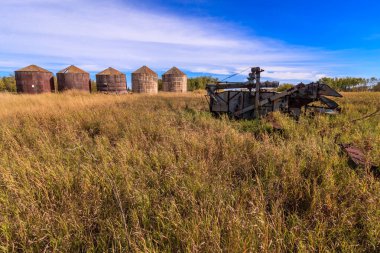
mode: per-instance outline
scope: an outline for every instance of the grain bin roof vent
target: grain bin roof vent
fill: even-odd
[[[122,75],[123,73],[111,67],[108,68],[101,72],[96,75]]]
[[[140,68],[134,72],[132,73],[135,74],[147,74],[151,75],[158,76],[155,72],[146,66],[144,66]]]
[[[182,76],[186,76],[186,74],[176,67],[173,67],[165,73],[163,74],[165,75],[169,75]]]
[[[87,72],[73,65],[70,66],[58,72],[59,73],[64,73],[62,74],[69,73],[79,74],[78,73],[84,74],[88,74]]]
[[[26,67],[15,71],[16,72],[38,72],[47,73],[51,73],[51,72],[36,65],[31,65]]]

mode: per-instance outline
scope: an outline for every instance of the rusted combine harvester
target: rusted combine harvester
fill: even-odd
[[[311,108],[315,111],[327,113],[335,113],[339,111],[339,105],[335,102],[325,96],[342,97],[339,93],[327,85],[319,82],[307,84],[301,83],[294,87],[283,92],[277,92],[272,89],[279,86],[279,82],[260,82],[260,73],[265,71],[258,67],[251,69],[247,82],[221,82],[214,84],[208,84],[206,87],[210,98],[209,103],[210,111],[215,115],[226,114],[234,118],[243,119],[252,119],[259,118],[266,115],[270,112],[277,111],[288,113],[296,118],[300,116],[302,107]],[[317,101],[325,106],[310,106],[310,104]]]

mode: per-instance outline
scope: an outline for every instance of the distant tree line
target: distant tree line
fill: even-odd
[[[371,90],[376,91],[380,91],[380,79],[378,79],[374,77],[368,79],[351,77],[337,78],[324,77],[318,81],[322,82],[339,91],[366,91]]]
[[[9,77],[4,77],[0,78],[0,92],[8,91],[9,92],[16,92],[16,84],[15,77],[13,76],[7,76]]]
[[[325,77],[318,80],[318,81],[326,84],[335,89],[339,91],[375,91],[379,92],[380,90],[380,79],[378,79],[374,77],[368,79],[364,78],[349,77],[339,78],[335,78]],[[286,90],[294,86],[293,84],[285,83],[279,86],[277,90],[278,91],[280,92]]]
[[[202,76],[200,77],[188,78],[187,84],[188,88],[188,91],[203,90],[205,89],[207,84],[214,83],[218,82],[219,80],[210,76]],[[158,90],[162,90],[162,79],[159,79],[158,82]]]
[[[277,89],[277,92],[281,92],[289,89],[293,87],[294,87],[294,85],[289,83],[283,83],[285,84],[281,84]]]
[[[318,81],[325,83],[331,87],[339,91],[375,91],[380,92],[380,79],[373,77],[368,79],[351,77],[337,78],[324,77]],[[205,89],[206,85],[210,83],[215,83],[219,81],[218,79],[210,76],[202,76],[200,77],[188,78],[188,90],[190,91],[201,90]],[[8,91],[9,92],[16,92],[16,86],[15,77],[11,75],[7,77],[0,77],[0,92]],[[282,84],[278,89],[278,91],[282,91],[290,88],[294,85],[290,84]],[[96,82],[92,80],[92,91],[96,91]],[[158,82],[159,86],[159,90],[162,90],[162,81],[160,78]]]
[[[214,78],[210,76],[200,76],[202,77],[189,78],[188,81],[188,89],[189,91],[193,91],[201,89],[205,89],[207,84],[215,83],[219,81],[218,78]]]

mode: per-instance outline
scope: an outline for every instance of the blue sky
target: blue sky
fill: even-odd
[[[6,75],[17,69],[33,63],[55,72],[71,64],[76,65],[92,73],[100,71],[109,66],[117,68],[128,74],[143,65],[148,65],[160,74],[174,65],[180,67],[190,76],[205,74],[221,77],[240,71],[250,66],[262,66],[266,71],[263,77],[284,82],[312,81],[324,76],[380,76],[380,2],[367,0],[357,1],[307,1],[295,0],[291,1],[265,0],[256,1],[176,0],[41,0],[0,0],[2,12],[0,19],[0,73]]]

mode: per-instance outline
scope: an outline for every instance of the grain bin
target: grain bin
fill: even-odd
[[[96,75],[96,80],[97,90],[101,92],[123,93],[127,93],[127,86],[126,75],[117,70],[113,68],[110,67],[105,70],[101,72]]]
[[[146,66],[144,66],[132,73],[132,88],[133,92],[140,93],[158,93],[158,75],[153,71]]]
[[[50,92],[54,89],[54,83],[53,74],[49,71],[35,65],[31,65],[29,66],[15,71],[15,75],[17,91],[18,93],[37,94],[41,93]]]
[[[175,67],[174,67],[162,75],[163,87],[163,91],[168,92],[187,92],[187,78],[186,74],[182,72],[182,71]]]
[[[75,66],[72,65],[62,70],[57,73],[58,91],[62,91],[74,89],[79,90],[90,92],[90,74],[81,69]]]

